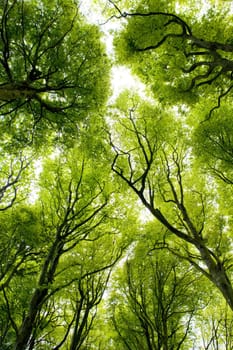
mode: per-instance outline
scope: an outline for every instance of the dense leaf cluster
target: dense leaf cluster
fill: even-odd
[[[89,5],[106,16],[101,25],[91,24],[91,15],[82,15],[82,2],[65,0],[4,0],[0,5],[0,281],[0,348],[18,350],[109,349],[132,350],[233,349],[232,317],[233,303],[232,216],[233,152],[232,91],[233,57],[231,12],[230,4],[214,6],[212,1],[176,1],[154,0],[91,1]],[[126,89],[113,100],[110,96],[110,65],[125,65],[145,83],[144,95]],[[109,31],[114,37],[114,47],[108,58],[104,42],[109,23],[120,30]]]

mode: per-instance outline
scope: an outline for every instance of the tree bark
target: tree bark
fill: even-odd
[[[40,312],[46,297],[48,293],[48,285],[53,282],[54,276],[58,263],[60,257],[62,253],[63,243],[58,236],[52,246],[43,265],[41,274],[39,280],[38,285],[34,292],[30,302],[29,310],[22,324],[18,334],[14,350],[24,350],[27,348],[35,323],[36,319]]]
[[[6,83],[8,84],[1,85],[0,88],[0,100],[5,101],[10,101],[23,98],[23,99],[30,98],[35,98],[36,94],[36,90],[26,85],[26,83]]]

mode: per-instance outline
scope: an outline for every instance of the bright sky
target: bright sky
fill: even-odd
[[[120,21],[113,20],[103,24],[106,20],[103,16],[99,5],[92,5],[92,0],[86,0],[81,3],[80,9],[84,14],[89,22],[101,25],[101,29],[104,34],[104,42],[106,46],[107,52],[111,55],[113,52],[113,36],[112,32],[117,30],[120,26]],[[111,72],[112,80],[111,78],[113,92],[112,99],[115,99],[123,90],[128,89],[135,89],[139,94],[145,95],[145,87],[141,81],[137,77],[132,75],[129,68],[122,66],[114,65]]]

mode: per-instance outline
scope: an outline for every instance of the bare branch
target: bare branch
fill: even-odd
[[[14,203],[16,199],[17,195],[17,186],[16,186],[20,179],[24,170],[29,166],[30,162],[25,159],[21,158],[23,157],[21,155],[20,161],[20,165],[19,169],[16,171],[16,175],[14,168],[15,164],[12,160],[10,167],[10,170],[4,185],[3,184],[0,188],[0,204],[2,201],[2,207],[0,207],[0,211],[4,211],[11,207]],[[6,201],[8,201],[8,204],[5,204]],[[10,197],[9,199],[7,198]]]
[[[233,83],[232,85],[230,85],[228,89],[224,92],[218,96],[218,101],[217,105],[213,107],[210,111],[208,115],[204,120],[203,122],[202,120],[202,123],[209,120],[211,118],[212,114],[214,111],[215,110],[220,108],[221,106],[221,101],[223,97],[227,96],[230,91],[231,91],[233,87]]]
[[[192,63],[191,67],[182,69],[183,72],[187,74],[193,72],[198,68],[203,68],[208,67],[207,71],[202,74],[197,74],[191,79],[191,83],[189,87],[186,91],[191,91],[193,88],[211,84],[215,81],[222,77],[227,79],[225,85],[228,86],[224,92],[219,95],[217,106],[212,108],[206,120],[210,118],[213,111],[220,107],[220,103],[222,98],[229,94],[232,88],[231,79],[232,81],[233,62],[225,53],[233,53],[233,45],[214,41],[205,40],[194,35],[189,25],[179,16],[173,13],[168,13],[159,11],[153,12],[122,12],[115,2],[109,0],[109,2],[116,10],[118,15],[112,17],[119,18],[131,18],[135,17],[142,18],[154,18],[158,17],[164,20],[164,32],[161,39],[154,43],[149,44],[143,47],[143,43],[133,43],[133,50],[140,52],[155,50],[161,46],[170,39],[174,42],[177,40],[181,40],[186,43],[186,48],[181,49],[187,58],[192,57]],[[182,30],[177,32],[177,31],[174,27],[174,23]],[[190,47],[190,51],[187,53],[187,47]],[[206,60],[206,56],[210,58],[210,60]],[[171,32],[166,33],[170,28]],[[197,50],[193,50],[194,47]]]

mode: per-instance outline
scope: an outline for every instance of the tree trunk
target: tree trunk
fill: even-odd
[[[27,347],[34,328],[36,319],[40,312],[43,305],[45,299],[48,293],[48,285],[52,284],[60,256],[61,256],[64,243],[57,237],[52,246],[43,265],[38,284],[35,290],[31,299],[29,309],[27,314],[20,328],[17,338],[14,350],[25,350]]]
[[[35,291],[33,296],[31,300],[29,312],[28,313],[24,320],[18,335],[15,347],[14,349],[17,350],[24,350],[26,349],[33,330],[35,322],[36,317],[38,314],[41,308],[44,299],[47,294],[48,289],[46,288],[41,289],[37,288]]]
[[[5,101],[10,101],[22,98],[24,99],[27,98],[32,98],[36,96],[36,91],[32,88],[26,85],[26,83],[6,83],[8,84],[1,85],[0,88],[0,100]]]
[[[222,294],[233,312],[233,290],[232,285],[228,277],[224,267],[222,263],[219,261],[218,263],[214,261],[207,247],[203,246],[199,246],[201,247],[197,247],[203,260],[208,268],[209,272],[210,279],[219,290]]]

